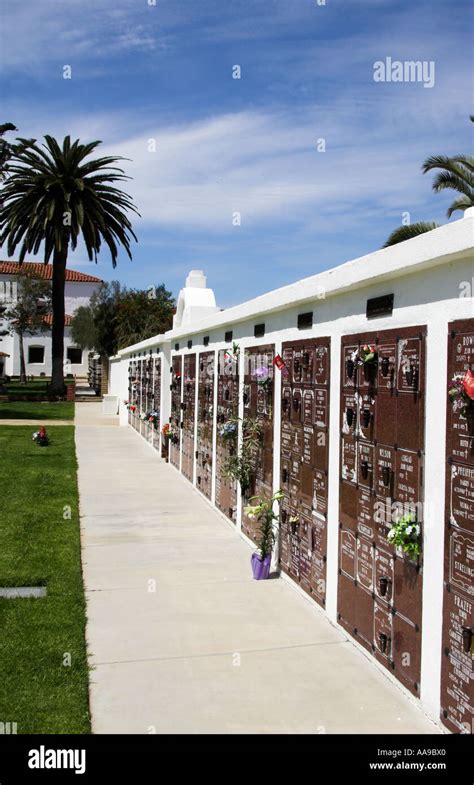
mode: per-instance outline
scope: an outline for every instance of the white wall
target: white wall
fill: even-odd
[[[51,330],[32,336],[25,336],[24,341],[25,350],[26,370],[28,375],[40,376],[42,373],[47,376],[51,375],[52,368],[51,347]],[[79,306],[87,306],[93,293],[100,287],[100,283],[88,282],[76,282],[68,281],[65,286],[65,313],[72,316]],[[5,352],[11,356],[5,359],[5,374],[12,376],[19,375],[20,371],[19,340],[17,335],[5,336],[0,340],[0,351]],[[77,345],[72,341],[70,328],[66,327],[64,337],[64,352],[65,372],[78,376],[86,376],[88,371],[88,350],[83,350],[81,364],[72,364],[67,359],[67,349]],[[15,276],[2,274],[0,278],[0,296],[5,292],[13,292],[13,300],[2,300],[3,304],[7,305],[15,299],[15,288],[11,286],[16,282]],[[45,346],[44,363],[28,363],[28,346]],[[0,330],[9,328],[6,320],[0,320]]]
[[[327,560],[327,597],[326,614],[337,624],[340,429],[339,418],[340,365],[341,336],[353,333],[426,325],[427,329],[424,490],[427,507],[424,542],[422,651],[420,699],[423,708],[435,721],[439,721],[444,541],[445,408],[447,379],[447,340],[448,322],[473,317],[474,257],[472,246],[473,216],[469,215],[464,219],[394,248],[385,250],[214,315],[185,328],[179,328],[123,350],[115,363],[127,370],[130,356],[156,345],[167,350],[177,342],[180,346],[179,354],[184,353],[187,340],[192,339],[192,352],[217,350],[229,346],[224,341],[224,332],[230,329],[242,352],[246,347],[273,343],[278,353],[283,341],[322,336],[331,337],[331,389],[329,435],[329,472]],[[366,318],[366,299],[390,293],[395,294],[393,315],[370,320]],[[275,389],[274,478],[279,478],[279,407],[278,382]],[[297,314],[313,310],[313,327],[309,330],[297,330]],[[254,324],[265,322],[265,337],[254,339]],[[123,396],[124,377],[117,369],[110,384],[120,384]],[[165,385],[162,391],[169,402],[169,387]],[[203,347],[203,337],[210,336],[209,346]],[[177,353],[171,348],[171,358]]]
[[[109,393],[119,396],[119,407],[120,425],[126,425],[128,421],[128,413],[124,402],[128,399],[128,362],[124,362],[117,358],[112,358],[109,365]]]
[[[52,369],[52,354],[51,331],[47,331],[31,336],[24,336],[24,346],[27,375],[33,375],[38,377],[42,374],[50,377]],[[77,376],[86,376],[88,369],[88,350],[82,350],[82,364],[72,364],[67,361],[67,348],[76,346],[70,335],[70,328],[65,327],[64,340],[64,367],[65,373],[70,373]],[[10,348],[3,348],[3,344],[0,343],[1,350],[8,352],[11,356],[7,360],[5,368],[6,375],[18,376],[20,372],[20,361],[19,338],[16,334],[10,338]],[[28,350],[30,346],[40,346],[44,347],[44,361],[42,364],[38,363],[30,363],[28,360]]]
[[[65,288],[65,313],[72,315],[77,308],[88,304],[91,296],[100,287],[101,283],[89,282],[66,281]],[[10,290],[13,294],[13,302],[15,298],[15,292],[16,276],[12,275],[0,274],[0,296],[6,293]]]

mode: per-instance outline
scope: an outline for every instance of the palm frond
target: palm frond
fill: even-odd
[[[53,136],[45,135],[43,144],[32,143],[17,150],[12,158],[2,195],[0,210],[0,239],[6,243],[11,256],[21,244],[20,255],[24,258],[27,253],[37,252],[43,243],[45,262],[56,252],[62,252],[69,246],[75,248],[80,237],[84,239],[89,258],[96,258],[104,242],[108,247],[115,267],[120,244],[131,258],[131,240],[137,240],[128,213],[140,215],[131,197],[125,192],[117,188],[115,184],[129,179],[118,163],[127,159],[111,156],[103,156],[96,159],[88,158],[102,142],[96,141],[85,144],[66,135],[61,145]],[[63,226],[64,213],[70,214],[70,225]]]
[[[457,174],[447,171],[442,171],[435,178],[432,185],[433,189],[436,193],[446,189],[451,189],[463,194],[468,198],[472,200],[474,196],[474,179],[470,173],[466,173],[465,177],[461,177]]]
[[[434,169],[442,169],[466,181],[472,188],[472,178],[470,177],[474,164],[472,157],[461,155],[451,157],[439,155],[429,157],[423,164],[422,170],[425,174]]]
[[[450,218],[455,212],[460,211],[464,211],[468,209],[474,205],[473,200],[466,197],[460,197],[453,202],[450,206],[447,211],[447,217]]]
[[[383,247],[385,248],[405,241],[438,228],[439,225],[433,222],[421,222],[409,225],[403,225],[394,230],[390,235]]]

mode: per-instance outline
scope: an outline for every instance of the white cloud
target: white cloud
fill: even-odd
[[[411,138],[400,141],[397,127],[391,128],[391,114],[384,115],[383,104],[371,131],[364,127],[365,114],[352,117],[350,137],[339,121],[337,105],[297,119],[289,115],[258,111],[229,114],[178,127],[155,127],[114,145],[108,151],[132,159],[124,164],[127,173],[133,177],[127,188],[133,196],[145,222],[153,225],[190,227],[217,232],[232,231],[233,213],[241,212],[242,227],[282,221],[323,226],[328,217],[347,214],[368,222],[368,210],[395,212],[414,209],[425,202],[430,190],[430,180],[420,174],[421,161],[432,151],[425,139],[417,136],[415,124]],[[320,127],[325,128],[326,152],[317,153],[316,144]],[[156,152],[147,151],[151,139],[156,145]]]
[[[463,145],[453,141],[454,149],[446,149],[446,139],[454,138],[453,129],[467,127],[466,89],[463,84],[463,46],[455,57],[456,38],[432,36],[433,19],[426,19],[425,30],[413,29],[412,11],[396,15],[396,24],[377,35],[370,29],[312,42],[303,40],[301,45],[284,39],[264,48],[257,67],[268,70],[268,83],[275,79],[276,90],[299,82],[310,91],[304,107],[294,108],[291,94],[272,105],[260,97],[260,107],[228,114],[217,114],[177,125],[154,121],[149,103],[145,111],[121,109],[113,113],[68,113],[37,103],[25,108],[10,102],[6,119],[16,123],[22,134],[41,136],[45,130],[59,137],[67,132],[86,140],[98,138],[107,140],[107,151],[133,159],[123,165],[134,179],[128,185],[147,226],[189,228],[219,233],[238,231],[232,224],[232,213],[241,212],[242,228],[287,222],[314,232],[326,232],[341,224],[355,226],[382,214],[421,210],[430,198],[430,179],[419,174],[423,158],[434,152],[457,153]],[[117,5],[106,0],[37,0],[5,4],[3,30],[21,30],[22,47],[14,35],[4,35],[3,64],[24,67],[35,61],[41,64],[69,53],[97,63],[109,51],[152,48],[163,43],[158,22],[168,34],[177,25],[198,17],[203,31],[222,40],[233,35],[237,38],[251,28],[253,1],[237,6],[248,10],[249,18],[240,15],[217,17],[215,27],[207,3],[200,11],[193,2],[159,2],[159,12],[136,0],[121,0]],[[431,91],[416,85],[382,85],[372,82],[372,62],[388,54],[404,58],[431,57],[431,43],[444,48],[445,58],[437,64],[437,86]],[[255,34],[263,36],[284,28],[285,20],[305,17],[304,6],[275,0],[271,3],[256,3],[255,18],[268,23],[261,29],[255,24]],[[316,139],[326,138],[327,152],[316,152]],[[328,8],[315,9],[315,19],[326,20]],[[148,139],[156,139],[156,152],[147,152]],[[165,109],[157,107],[154,118]]]
[[[72,59],[84,56],[100,59],[125,50],[151,50],[166,45],[158,23],[158,19],[145,1],[138,3],[134,0],[120,0],[120,7],[110,0],[35,0],[28,2],[11,0],[2,4],[1,44],[3,69],[11,68],[30,72],[40,70],[50,61],[68,62]]]

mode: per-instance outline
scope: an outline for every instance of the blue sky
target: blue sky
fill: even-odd
[[[14,122],[22,135],[40,137],[45,134],[103,140],[104,151],[127,156],[126,171],[134,178],[128,186],[143,217],[134,224],[139,238],[130,263],[124,255],[114,271],[105,249],[95,267],[81,248],[69,262],[78,269],[138,287],[164,282],[176,295],[189,269],[203,269],[223,308],[379,248],[408,211],[412,221],[434,220],[444,224],[446,208],[453,197],[431,193],[431,175],[421,175],[420,165],[429,154],[472,152],[472,56],[473,10],[469,0],[333,0],[319,6],[318,0],[157,0],[154,6],[143,0],[8,0],[1,8],[2,120]],[[435,85],[428,89],[420,83],[375,83],[372,65],[386,58],[435,62]],[[63,79],[63,66],[71,65],[72,79]],[[241,79],[232,79],[234,65],[240,65]],[[241,226],[233,225],[233,213],[241,215]],[[325,139],[325,151],[317,151],[318,140]]]

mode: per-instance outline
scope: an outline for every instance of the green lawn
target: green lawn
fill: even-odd
[[[9,402],[0,402],[0,420],[5,419],[19,419],[54,420],[72,420],[74,417],[74,401],[45,402],[11,401]]]
[[[51,445],[43,449],[31,441],[31,426],[0,426],[0,586],[47,585],[48,596],[41,599],[0,599],[0,721],[17,722],[17,733],[90,733],[88,698],[88,673],[85,642],[85,605],[81,571],[76,457],[73,426],[51,428]],[[69,653],[72,665],[65,665]],[[69,520],[67,504],[72,512]]]
[[[19,379],[15,377],[5,385],[7,391],[9,395],[47,395],[47,389],[50,379],[48,378],[39,378],[32,381],[28,381],[27,384],[20,384]],[[73,382],[73,379],[65,379],[65,384],[67,385]]]

